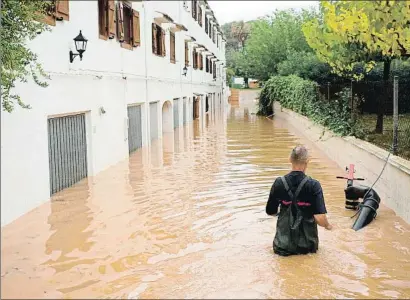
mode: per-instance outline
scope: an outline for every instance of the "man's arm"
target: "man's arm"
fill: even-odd
[[[276,184],[278,179],[276,179],[271,188],[268,200],[266,207],[266,213],[269,215],[273,215],[277,214],[278,210],[279,203],[279,199],[277,197],[277,192],[275,192],[277,189],[275,187]]]
[[[331,230],[333,226],[328,222],[326,214],[315,214],[314,216],[316,223],[320,226],[325,228],[326,229]]]
[[[315,181],[314,185],[313,186],[313,212],[316,223],[320,226],[325,228],[326,229],[331,230],[332,226],[329,222],[326,215],[327,212],[324,199],[322,187],[318,181]]]

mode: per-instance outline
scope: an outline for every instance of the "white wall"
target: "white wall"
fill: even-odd
[[[87,112],[88,172],[91,176],[126,158],[128,154],[127,127],[127,105],[142,103],[143,145],[149,145],[149,107],[148,103],[158,101],[159,136],[162,137],[162,107],[165,101],[185,97],[192,99],[187,109],[189,123],[191,119],[193,93],[206,94],[227,91],[222,74],[214,82],[212,75],[203,70],[188,68],[187,77],[181,75],[185,63],[184,42],[186,34],[195,37],[198,43],[204,45],[217,56],[221,61],[225,62],[224,46],[217,48],[205,32],[205,26],[201,27],[183,7],[183,1],[150,1],[132,2],[133,9],[139,10],[141,26],[141,46],[130,50],[121,47],[117,40],[104,40],[99,38],[98,17],[98,1],[69,1],[70,21],[57,21],[50,32],[44,32],[29,44],[32,50],[38,54],[39,61],[50,76],[48,88],[42,88],[31,82],[17,84],[15,90],[32,109],[27,110],[17,107],[11,114],[1,111],[1,149],[2,153],[1,166],[2,183],[1,196],[1,208],[2,226],[10,222],[49,199],[49,177],[47,117],[78,112]],[[164,12],[173,18],[175,22],[185,25],[189,32],[176,32],[176,64],[170,64],[169,31],[166,36],[167,57],[159,57],[152,54],[151,27],[154,17],[162,16],[154,11]],[[82,61],[77,56],[73,63],[69,63],[69,49],[76,51],[72,40],[78,34],[80,29],[89,42]],[[182,126],[183,101],[179,101],[180,122]],[[98,110],[102,106],[107,113],[101,115]],[[189,59],[191,64],[192,54],[190,45]],[[200,115],[203,120],[204,109],[204,105]],[[170,25],[163,24],[164,29]]]

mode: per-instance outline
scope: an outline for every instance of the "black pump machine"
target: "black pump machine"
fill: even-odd
[[[348,209],[358,211],[353,217],[357,215],[357,217],[352,227],[356,231],[364,227],[370,223],[377,215],[377,210],[379,207],[380,202],[380,198],[374,189],[363,185],[354,186],[353,184],[355,180],[363,181],[363,178],[354,178],[355,169],[354,168],[354,164],[350,164],[348,169],[346,166],[346,170],[348,173],[348,177],[338,176],[335,178],[343,179],[347,179],[347,185],[345,191],[346,200],[345,203],[345,208]],[[362,202],[359,201],[362,199]]]

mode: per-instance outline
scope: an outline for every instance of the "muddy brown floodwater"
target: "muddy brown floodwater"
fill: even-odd
[[[358,233],[351,230],[353,212],[344,210],[344,181],[334,179],[344,171],[311,144],[301,138],[292,126],[277,119],[272,121],[253,115],[255,92],[241,93],[241,106],[227,109],[226,113],[211,112],[202,126],[198,121],[177,130],[173,136],[165,136],[162,142],[136,152],[127,160],[54,196],[50,201],[2,228],[1,298],[278,298],[410,298],[410,226],[383,205],[379,210],[377,219]],[[338,227],[330,233],[319,228],[320,246],[318,254],[283,258],[272,254],[272,244],[277,218],[265,215],[265,207],[270,187],[275,178],[288,172],[290,166],[287,159],[290,149],[297,143],[306,143],[311,150],[313,158],[307,173],[319,180],[323,186],[330,220]]]

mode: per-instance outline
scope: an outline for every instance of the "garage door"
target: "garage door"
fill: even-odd
[[[141,110],[141,106],[139,105],[137,106],[129,106],[128,109],[128,132],[129,154],[137,149],[142,147],[142,125]]]
[[[174,129],[178,127],[179,127],[179,99],[174,99],[173,102],[173,108],[174,124]]]
[[[157,139],[158,137],[158,102],[153,102],[155,103],[150,103],[150,134],[151,140]]]
[[[76,115],[52,118],[48,119],[48,131],[49,153],[50,188],[50,195],[69,187],[87,176],[87,147],[86,138],[85,113]]]

